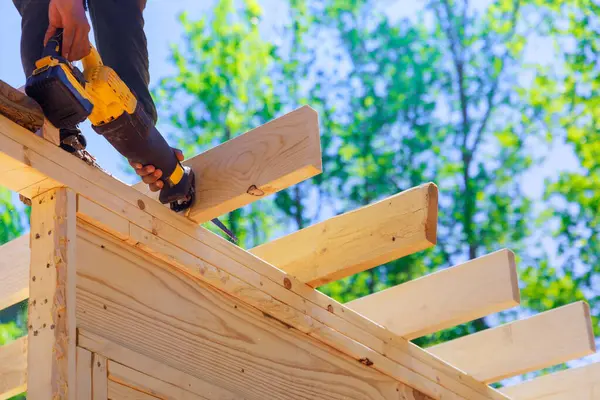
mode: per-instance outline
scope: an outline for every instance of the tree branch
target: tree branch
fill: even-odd
[[[498,88],[500,79],[504,71],[505,64],[508,57],[508,49],[501,58],[502,64],[500,70],[497,75],[487,96],[487,108],[481,123],[475,135],[475,138],[472,146],[470,152],[475,152],[486,128],[490,117],[495,106],[496,105],[492,103]],[[510,42],[516,33],[517,17],[520,7],[520,0],[514,0],[514,7],[515,9],[511,18],[511,30],[506,38],[506,42]]]

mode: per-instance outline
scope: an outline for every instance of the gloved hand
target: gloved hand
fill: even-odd
[[[143,182],[149,185],[149,187],[152,192],[156,192],[161,190],[164,184],[163,181],[159,180],[162,175],[162,171],[158,169],[151,165],[143,166],[139,163],[133,163],[130,161],[130,165],[134,168],[138,176],[142,177]],[[178,149],[174,148],[173,149],[177,158],[180,162],[184,160],[184,156],[182,151]]]

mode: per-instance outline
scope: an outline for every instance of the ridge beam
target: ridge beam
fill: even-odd
[[[519,305],[520,295],[514,253],[506,248],[469,261],[352,301],[345,304],[350,308],[385,327],[398,335],[410,340],[467,322]]]
[[[198,223],[203,223],[322,173],[322,167],[318,113],[309,106],[304,106],[237,137],[185,161],[181,164],[191,167],[196,176],[196,202],[188,211],[187,217]],[[158,201],[158,192],[151,192],[146,184],[141,182],[132,186],[137,190]]]
[[[370,205],[337,216],[251,249],[251,253],[313,287],[317,287],[372,268],[430,247],[436,244],[437,222],[438,190],[436,184],[428,183],[400,193]]]
[[[490,383],[555,365],[592,354],[596,351],[588,303],[581,301],[538,314],[534,316],[482,331],[425,349],[434,355],[464,371],[479,381]]]

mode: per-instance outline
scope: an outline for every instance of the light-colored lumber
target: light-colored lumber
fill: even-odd
[[[91,352],[81,347],[77,347],[77,400],[92,400],[92,363],[93,361]]]
[[[77,360],[77,365],[76,369],[77,373],[77,400],[92,400],[92,364],[93,360],[92,353],[86,349],[77,346],[76,352]]]
[[[515,385],[502,388],[501,391],[516,400],[595,400],[600,398],[600,363],[596,363],[569,369],[538,377]]]
[[[483,331],[428,348],[428,351],[473,376],[482,382],[493,382],[532,371],[552,366],[595,353],[596,349],[588,304],[584,302],[576,302],[528,318]]]
[[[28,313],[28,396],[33,399],[76,398],[76,349],[75,294],[76,265],[75,253],[76,231],[76,195],[72,190],[62,188],[52,190],[32,198],[31,223],[31,260],[29,286],[30,290]]]
[[[264,260],[294,276],[301,281],[315,287],[343,278],[433,246],[436,242],[438,195],[437,187],[431,182],[402,192],[396,195],[356,210],[340,215],[254,248],[250,252]]]
[[[92,374],[93,400],[107,400],[108,396],[108,371],[107,358],[94,352],[93,356],[92,367]]]
[[[216,274],[203,275],[189,264],[184,267],[171,260],[170,265],[175,266],[191,276],[204,281],[243,301],[303,332],[310,332],[310,336],[353,358],[368,363],[373,362],[371,367],[435,398],[447,392],[460,393],[463,398],[506,398],[498,392],[476,381],[458,370],[314,289],[194,223],[142,195],[137,191],[74,157],[65,157],[64,151],[40,139],[5,118],[0,117],[0,161],[15,159],[22,166],[31,165],[51,179],[56,179],[80,193],[79,201],[93,201],[130,222],[130,228],[141,228],[153,236],[141,245],[145,252],[151,252],[162,245],[179,246],[181,253],[204,261]],[[231,277],[234,284],[222,281],[219,275]],[[0,184],[6,184],[1,173]],[[129,232],[120,232],[131,239]]]
[[[222,400],[233,400],[237,398],[233,393],[210,382],[198,378],[182,371],[176,369],[166,364],[110,341],[100,336],[84,330],[80,329],[78,336],[78,344],[111,360],[127,366],[144,374],[156,377],[169,384],[182,387],[193,393],[205,395],[209,398],[216,398]]]
[[[109,400],[154,400],[159,398],[154,396],[153,396],[113,381],[108,381],[108,396]]]
[[[354,318],[352,311],[327,297],[315,296],[313,301],[327,300],[321,308],[309,303],[290,292],[297,287],[290,277],[283,278],[283,286],[274,285],[272,281],[260,278],[246,270],[240,270],[240,264],[230,262],[219,266],[227,266],[232,274],[216,268],[207,261],[216,254],[207,253],[201,246],[188,247],[185,237],[179,237],[176,242],[197,257],[184,253],[178,248],[151,234],[131,225],[130,229],[131,241],[137,241],[140,248],[194,276],[198,277],[256,307],[262,311],[352,356],[357,360],[365,361],[384,373],[389,374],[435,398],[451,396],[453,392],[470,399],[485,398],[501,398],[499,393],[439,360],[415,345],[406,341],[384,329],[374,329],[377,325],[369,325],[366,319],[358,314],[352,321],[360,325],[356,327],[342,317]],[[282,298],[289,304],[294,304],[295,310],[276,299]],[[238,276],[257,285],[253,287],[236,277]],[[328,321],[332,326],[323,325],[320,321]],[[266,292],[256,291],[257,287],[265,288]],[[161,226],[165,233],[171,231]]]
[[[329,399],[333,398],[396,399],[398,388],[404,385],[354,360],[283,324],[203,283],[189,278],[183,273],[146,258],[138,251],[132,251],[116,243],[103,240],[80,230],[78,245],[86,252],[88,262],[78,270],[78,320],[81,332],[92,332],[124,347],[202,380],[207,381],[232,393],[231,399],[244,398]],[[203,396],[202,387],[188,386],[186,390]]]
[[[8,307],[26,299],[29,295],[29,267],[30,261],[29,234],[27,233],[1,246],[0,247],[0,310]]]
[[[503,249],[467,262],[396,286],[347,303],[348,307],[379,323],[398,335],[410,340],[516,306],[520,303],[520,293],[514,255],[510,250]]]
[[[183,162],[183,164],[192,168],[196,175],[197,202],[189,211],[188,217],[199,223],[205,222],[286,188],[321,173],[322,167],[318,117],[317,112],[308,106],[300,108]],[[159,198],[156,193],[149,192],[148,185],[141,182],[133,187],[154,198]]]
[[[110,380],[126,385],[130,386],[138,390],[159,398],[165,398],[183,400],[194,400],[211,399],[211,397],[202,396],[190,392],[182,388],[166,382],[160,379],[142,373],[136,370],[115,362],[109,360],[108,367]]]
[[[0,347],[0,400],[5,400],[21,393],[25,392],[27,385],[27,337],[25,336]]]

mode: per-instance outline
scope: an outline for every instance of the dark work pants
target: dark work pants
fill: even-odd
[[[148,88],[149,82],[149,63],[146,37],[144,31],[143,11],[147,0],[87,0],[91,23],[94,30],[96,44],[104,64],[113,68],[120,77],[134,93],[155,124],[157,120],[156,109]],[[49,0],[12,0],[22,17],[21,52],[22,64],[26,76],[30,76],[35,67],[35,62],[40,58],[43,48],[43,40],[49,24],[48,18]]]

